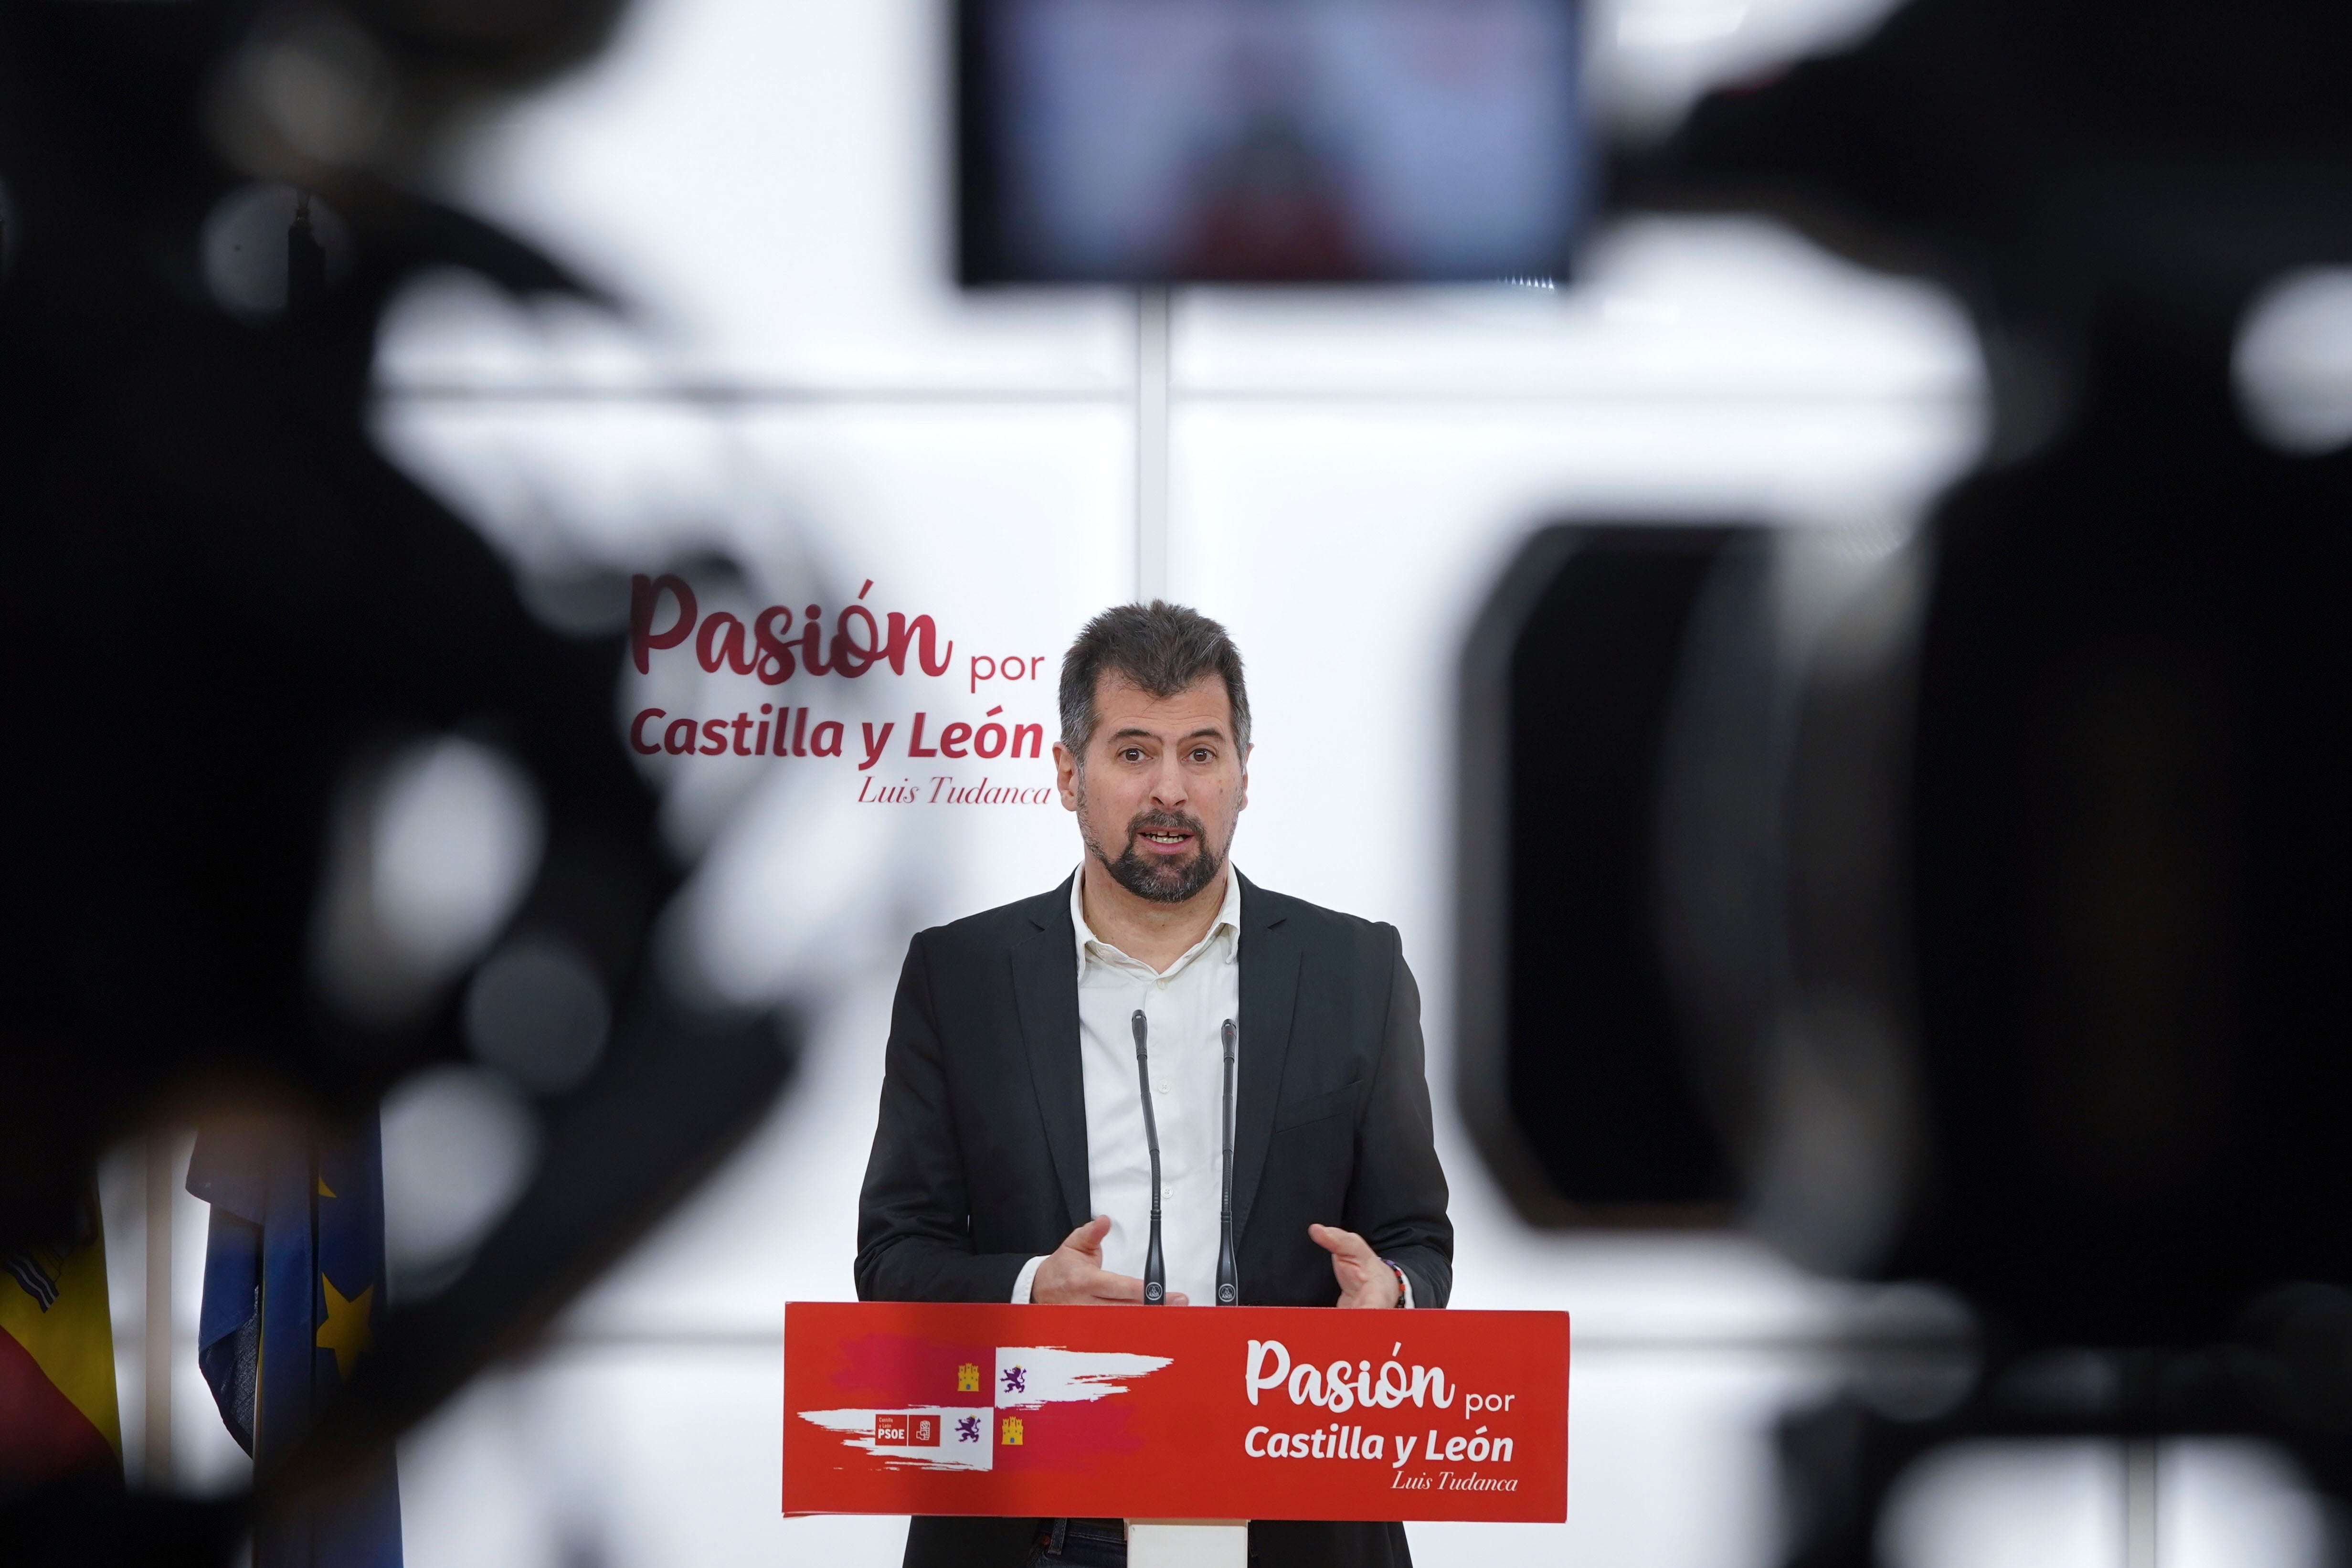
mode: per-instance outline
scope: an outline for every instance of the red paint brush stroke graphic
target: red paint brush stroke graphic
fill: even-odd
[[[1566,1518],[1570,1327],[1565,1313],[1427,1311],[1380,1313],[1260,1308],[1128,1310],[986,1304],[794,1303],[786,1311],[782,1505],[787,1513],[1559,1521]],[[877,1429],[906,1436],[877,1443]]]

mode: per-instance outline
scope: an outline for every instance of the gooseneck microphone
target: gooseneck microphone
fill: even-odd
[[[1223,1067],[1222,1193],[1220,1243],[1216,1279],[1216,1300],[1219,1305],[1238,1305],[1238,1279],[1234,1238],[1233,1183],[1235,1069],[1237,1029],[1234,1021],[1229,1018],[1221,1025]]]
[[[1145,1013],[1139,1008],[1133,1012],[1131,1019],[1151,1177],[1149,1244],[1145,1267],[1144,1304],[1160,1305],[1166,1302],[1165,1268],[1161,1232],[1161,1185],[1160,1159],[1149,1067],[1147,1044],[1148,1027]]]

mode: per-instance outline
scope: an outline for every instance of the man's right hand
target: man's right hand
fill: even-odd
[[[1112,1223],[1108,1215],[1099,1215],[1073,1231],[1059,1247],[1040,1264],[1032,1280],[1031,1301],[1041,1304],[1142,1304],[1145,1286],[1140,1279],[1103,1269],[1101,1247]],[[1189,1305],[1187,1297],[1171,1291],[1166,1298],[1167,1305]]]

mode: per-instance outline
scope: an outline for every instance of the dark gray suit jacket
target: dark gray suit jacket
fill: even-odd
[[[919,933],[910,944],[894,1006],[877,1129],[860,1202],[856,1284],[861,1300],[1006,1301],[1027,1259],[1051,1252],[1091,1214],[1073,928],[1067,880],[1054,891]],[[1451,1293],[1453,1245],[1445,1182],[1434,1152],[1416,990],[1395,931],[1257,888],[1243,881],[1238,1074],[1234,1186],[1238,1272],[1245,1304],[1330,1306],[1339,1297],[1329,1257],[1306,1235],[1313,1221],[1356,1230],[1411,1277],[1416,1305],[1442,1308]],[[1402,1529],[1391,1524],[1263,1524],[1253,1526],[1252,1556],[1270,1567],[1307,1564],[1377,1568],[1408,1563]],[[907,1564],[1019,1564],[1034,1522],[924,1519],[910,1528]]]

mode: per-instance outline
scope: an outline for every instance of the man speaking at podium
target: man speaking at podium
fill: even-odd
[[[1222,626],[1192,610],[1159,602],[1109,609],[1084,627],[1061,671],[1058,785],[1084,846],[1077,872],[1051,891],[916,935],[894,1005],[877,1129],[860,1201],[856,1286],[862,1300],[1121,1304],[1443,1307],[1450,1294],[1452,1246],[1445,1180],[1434,1153],[1416,989],[1393,930],[1250,885],[1227,858],[1246,794],[1251,721],[1240,657]],[[908,1568],[1124,1564],[1120,1521],[916,1518],[909,1528]],[[1386,1568],[1411,1561],[1400,1524],[1265,1522],[1251,1527],[1253,1564]]]

